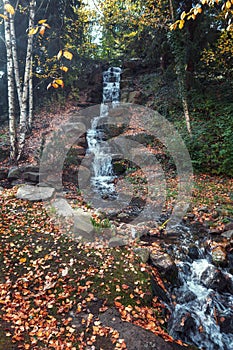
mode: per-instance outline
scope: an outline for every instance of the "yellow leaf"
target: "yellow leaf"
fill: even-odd
[[[228,0],[226,3],[226,8],[229,9],[231,8],[231,1]]]
[[[57,59],[59,60],[62,56],[63,52],[63,50],[60,50],[57,55]]]
[[[60,69],[65,72],[69,71],[68,70],[68,67],[64,66],[61,66]]]
[[[48,21],[46,20],[48,19],[41,19],[43,20],[39,20],[38,23],[39,24],[43,24]]]
[[[38,31],[39,28],[37,27],[33,28],[31,28],[28,33],[28,35],[35,35]]]
[[[73,54],[66,50],[63,52],[63,55],[66,59],[71,60],[72,60],[73,56]]]
[[[182,21],[186,16],[186,13],[187,12],[183,11],[180,17]]]
[[[179,29],[182,29],[184,26],[185,21],[184,20],[180,20],[179,23]]]
[[[55,79],[53,83],[58,84],[60,86],[64,87],[64,83],[62,79],[56,79],[56,81]]]
[[[0,18],[1,17],[6,20],[8,20],[8,17],[2,14],[0,14]]]
[[[25,258],[21,258],[19,259],[20,263],[25,263],[27,259]]]
[[[15,11],[13,6],[9,4],[8,4],[4,5],[5,10],[9,13],[9,14],[14,15]]]

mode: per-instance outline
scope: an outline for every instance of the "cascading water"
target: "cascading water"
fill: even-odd
[[[180,254],[180,247],[175,248],[175,255],[183,260],[178,264],[179,272],[180,285],[172,290],[172,294],[176,296],[176,302],[174,308],[172,308],[172,315],[169,324],[169,333],[175,338],[181,339],[186,342],[194,345],[203,350],[228,350],[233,349],[233,276],[226,270],[212,264],[209,253],[204,248],[196,247],[195,258],[191,258],[186,254]],[[185,249],[185,241],[184,239],[183,246]]]
[[[91,129],[88,130],[87,134],[88,152],[94,155],[92,164],[93,168],[93,175],[91,181],[93,188],[96,192],[100,193],[102,197],[115,197],[116,195],[114,187],[114,176],[113,172],[111,151],[108,144],[105,140],[105,136],[103,130],[101,130],[101,119],[107,116],[110,108],[114,108],[118,105],[120,98],[120,79],[121,69],[118,67],[112,67],[103,73],[103,91],[102,102],[100,110],[100,115],[94,118],[92,122]]]

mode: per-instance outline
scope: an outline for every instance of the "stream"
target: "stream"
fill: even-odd
[[[170,309],[171,315],[168,325],[168,332],[176,339],[180,339],[187,343],[195,345],[198,349],[213,350],[228,350],[233,349],[233,278],[228,269],[226,268],[217,267],[213,264],[210,251],[206,248],[205,239],[197,241],[194,237],[189,227],[182,225],[178,234],[178,241],[164,242],[164,248],[175,260],[179,271],[178,282],[170,288],[169,292],[174,298],[167,307]],[[115,108],[119,102],[120,98],[120,79],[121,69],[117,67],[112,67],[103,73],[103,98],[100,110],[100,115],[94,118],[90,129],[87,133],[88,151],[92,156],[92,174],[91,183],[94,192],[98,193],[103,198],[111,198],[116,199],[117,195],[115,191],[114,180],[116,177],[113,172],[111,151],[105,139],[104,133],[100,126],[102,118],[107,116],[110,108]]]
[[[216,267],[213,263],[210,250],[207,247],[206,239],[197,241],[191,233],[190,229],[186,227],[181,227],[182,232],[179,244],[174,244],[167,246],[167,250],[176,258],[179,274],[178,278],[179,282],[177,286],[173,286],[170,291],[171,295],[175,295],[175,302],[173,306],[169,305],[172,314],[168,326],[169,333],[176,339],[181,339],[185,342],[196,345],[199,349],[214,350],[228,350],[233,349],[233,277],[226,268]]]

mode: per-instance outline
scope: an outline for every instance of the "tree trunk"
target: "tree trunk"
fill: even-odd
[[[176,65],[176,73],[179,87],[179,91],[182,103],[182,104],[187,130],[190,136],[191,138],[192,136],[191,125],[190,121],[190,117],[188,105],[187,95],[186,91],[185,70],[185,65],[183,61],[184,59],[184,52],[182,52],[183,48],[176,35],[174,34],[175,35],[171,35],[171,44],[173,53],[174,53]],[[171,18],[174,23],[175,20],[173,3],[172,0],[169,0],[170,12]]]
[[[17,52],[16,37],[15,33],[14,20],[13,16],[11,16],[10,21],[10,28],[11,42],[12,54],[14,67],[14,71],[15,81],[17,91],[19,106],[21,110],[22,107],[22,94],[19,69],[18,58]]]
[[[31,57],[30,75],[29,82],[29,108],[28,123],[28,127],[31,132],[32,129],[33,111],[34,106],[33,103],[33,73],[32,69],[33,65],[33,57]]]
[[[25,64],[25,68],[23,85],[22,100],[22,107],[20,113],[19,139],[18,144],[18,158],[16,159],[20,159],[24,147],[27,129],[28,105],[29,88],[29,84],[31,68],[32,61],[31,59],[32,55],[33,43],[33,35],[29,35],[28,37],[27,50]],[[33,27],[34,26],[35,10],[36,0],[31,0],[29,6],[29,29]]]
[[[17,155],[17,138],[16,125],[15,112],[14,105],[15,107],[14,90],[14,70],[12,52],[11,34],[10,29],[10,22],[7,20],[5,20],[5,41],[7,57],[7,72],[8,94],[8,103],[9,125],[10,148],[10,158],[13,162],[16,159]],[[8,17],[9,14],[10,18],[12,16],[5,11],[4,10],[4,15]],[[4,4],[8,3],[4,0]]]

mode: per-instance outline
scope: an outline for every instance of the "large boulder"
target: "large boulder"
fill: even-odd
[[[55,190],[54,188],[48,187],[43,187],[28,185],[24,185],[20,187],[19,188],[16,194],[16,197],[19,199],[27,200],[32,201],[45,201],[51,199],[54,194]]]

